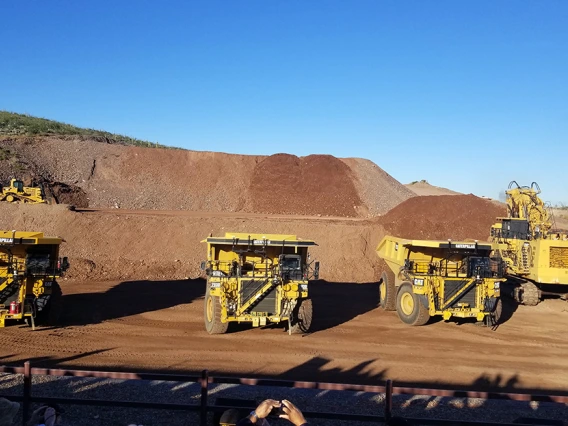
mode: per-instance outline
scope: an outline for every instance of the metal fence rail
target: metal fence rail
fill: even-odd
[[[35,368],[27,360],[23,367],[7,366],[0,366],[0,373],[21,374],[24,376],[23,396],[7,396],[11,400],[22,402],[23,415],[22,422],[24,426],[29,419],[31,403],[52,403],[74,405],[107,406],[112,407],[175,410],[200,413],[200,426],[207,426],[207,417],[210,412],[222,412],[231,408],[244,409],[248,407],[240,407],[217,405],[209,405],[209,384],[234,384],[250,386],[265,386],[324,390],[353,391],[385,394],[384,412],[376,415],[362,415],[343,413],[315,412],[302,411],[307,418],[331,419],[351,421],[359,421],[383,424],[392,418],[392,407],[393,395],[424,395],[433,396],[508,400],[529,402],[533,401],[542,402],[568,403],[568,395],[546,395],[527,393],[505,393],[402,387],[394,387],[392,380],[386,380],[385,385],[381,386],[265,379],[222,377],[214,377],[209,375],[207,370],[203,370],[201,375],[186,375],[172,374],[78,370]],[[32,396],[32,375],[104,378],[126,380],[137,380],[200,383],[201,393],[199,404],[148,403],[144,402],[94,399],[37,397]],[[496,423],[458,420],[447,420],[420,418],[406,418],[411,422],[421,424],[467,426],[523,426],[523,424]]]

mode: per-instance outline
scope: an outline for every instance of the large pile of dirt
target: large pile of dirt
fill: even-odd
[[[312,155],[301,158],[287,154],[278,154],[266,158],[255,167],[252,177],[249,194],[252,202],[252,211],[265,213],[280,214],[299,214],[310,215],[316,212],[323,215],[338,216],[357,216],[357,209],[361,207],[362,202],[353,182],[353,173],[345,163],[335,157],[327,155]]]
[[[5,180],[12,176],[28,176],[38,181],[57,182],[84,190],[83,202],[94,208],[106,208],[240,212],[283,213],[281,214],[366,217],[382,214],[414,194],[370,161],[359,159],[339,159],[325,155],[299,157],[283,154],[268,157],[154,148],[142,148],[101,143],[79,138],[75,139],[50,137],[0,140],[4,152],[0,157],[0,180]]]
[[[464,194],[445,188],[436,186],[429,184],[427,181],[423,180],[422,181],[410,183],[404,186],[419,196],[448,195],[462,195]]]
[[[384,227],[387,233],[403,238],[416,239],[446,239],[450,238],[456,240],[470,239],[485,240],[489,237],[490,228],[497,217],[506,215],[506,210],[504,206],[472,195],[440,195],[438,196],[424,196],[412,198],[400,204],[378,220]]]

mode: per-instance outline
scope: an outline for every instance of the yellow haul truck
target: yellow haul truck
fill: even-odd
[[[23,181],[16,179],[11,179],[9,185],[1,188],[0,201],[5,201],[13,203],[45,204],[47,201],[43,187],[28,187],[24,186]]]
[[[533,182],[530,187],[526,186],[520,186],[513,180],[506,192],[506,203],[509,217],[497,218],[497,222],[491,228],[491,239],[495,253],[503,258],[507,265],[508,284],[514,285],[512,295],[517,302],[527,305],[537,305],[544,295],[554,295],[568,299],[568,232],[553,229],[554,220],[550,210],[538,196],[541,192],[537,183]]]
[[[254,326],[265,326],[268,322],[275,323],[287,321],[289,334],[308,332],[312,321],[312,302],[309,296],[309,279],[319,279],[319,261],[311,265],[308,249],[316,245],[314,241],[302,240],[293,235],[227,233],[221,237],[209,237],[201,242],[207,243],[207,261],[201,263],[201,268],[206,272],[207,278],[204,312],[205,326],[208,333],[215,334],[226,333],[230,322],[250,322]]]
[[[36,321],[44,323],[52,323],[55,319],[57,307],[61,293],[57,280],[69,265],[66,257],[59,259],[59,249],[62,239],[54,237],[46,237],[43,233],[35,232],[0,231],[0,327],[4,327],[6,320],[30,320],[34,329]]]
[[[396,310],[399,317],[404,323],[411,325],[425,325],[431,316],[442,316],[445,321],[451,318],[473,318],[490,326],[497,324],[501,314],[500,285],[503,280],[504,264],[500,258],[490,258],[492,248],[489,243],[418,240],[410,240],[390,236],[386,236],[379,244],[376,251],[386,263],[390,270],[384,271],[379,283],[380,305],[384,310]]]

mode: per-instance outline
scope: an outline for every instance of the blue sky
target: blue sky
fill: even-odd
[[[568,4],[566,0],[363,1],[303,1],[234,0],[214,1],[60,1],[5,0],[1,5],[0,109],[30,114],[190,149],[249,154],[293,153],[300,156],[320,152],[341,157],[362,157],[370,159],[403,183],[424,179],[433,184],[468,193],[497,197],[513,178],[523,185],[537,180],[547,201],[568,203],[568,185],[564,167],[568,167]]]

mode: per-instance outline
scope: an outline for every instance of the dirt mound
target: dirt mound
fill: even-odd
[[[491,225],[495,222],[496,217],[504,216],[506,212],[505,207],[472,195],[440,195],[415,197],[403,202],[377,221],[383,225],[387,233],[399,237],[413,239],[446,239],[450,238],[456,240],[471,239],[486,240],[489,235]]]
[[[256,212],[278,214],[300,214],[309,215],[314,213],[332,216],[357,216],[357,209],[363,204],[353,183],[353,173],[345,163],[335,157],[327,155],[312,155],[300,158],[292,155],[284,154],[277,154],[266,158],[255,167],[249,191],[252,202],[252,210]]]
[[[81,208],[89,207],[89,201],[86,192],[80,187],[59,182],[48,183],[47,185],[54,199],[57,204],[66,204]]]
[[[82,190],[84,194],[72,191],[76,206],[76,196],[88,202],[89,207],[104,208],[207,211],[214,212],[253,212],[307,215],[370,217],[382,214],[414,194],[370,161],[359,159],[339,159],[325,155],[315,155],[301,158],[284,154],[268,157],[154,148],[142,148],[91,141],[81,137],[40,137],[19,139],[15,138],[0,139],[0,178],[27,176],[38,181],[57,182]]]
[[[402,202],[416,195],[370,160],[355,158],[348,158],[341,160],[348,165],[355,175],[354,183],[357,188],[360,198],[364,201],[358,214],[362,217],[372,217],[384,214]]]
[[[432,185],[427,182],[423,180],[424,181],[414,182],[404,186],[419,196],[458,195],[463,195],[463,194],[449,189]]]

